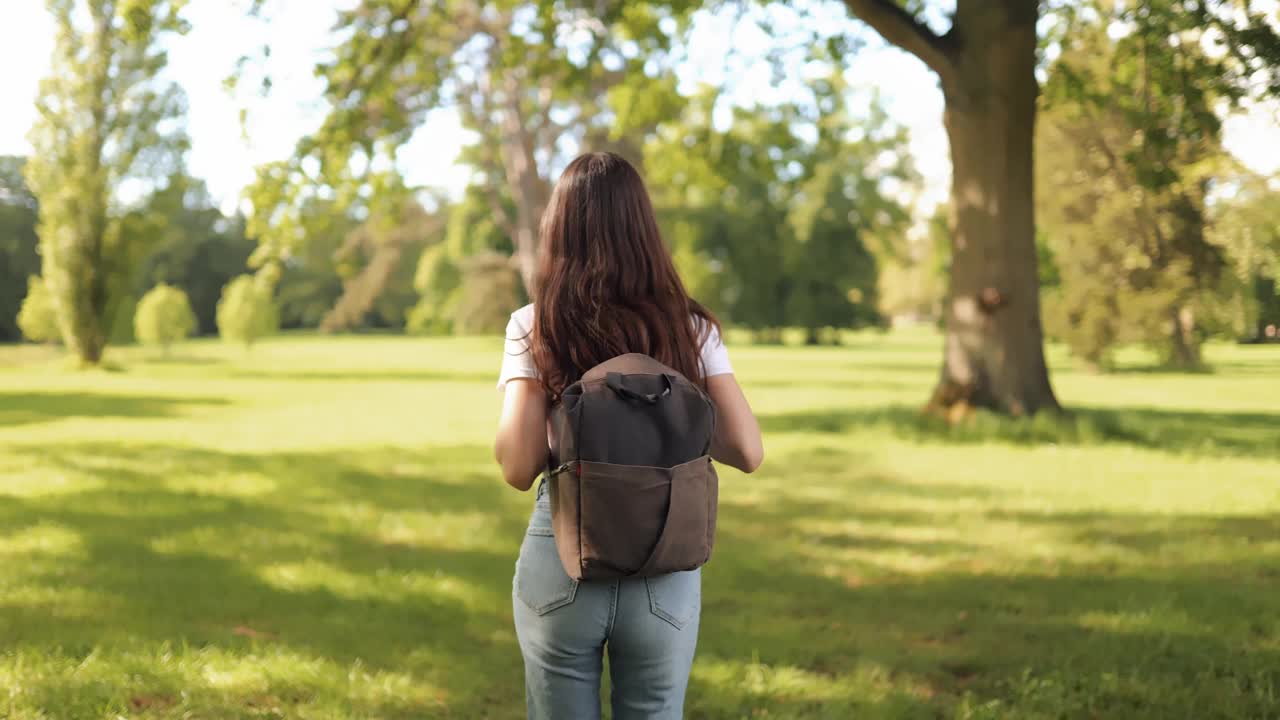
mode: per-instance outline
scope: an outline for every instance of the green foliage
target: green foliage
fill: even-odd
[[[468,257],[460,263],[461,281],[452,309],[452,327],[455,333],[463,335],[486,334],[491,335],[503,333],[511,313],[526,302],[518,270],[510,256],[490,251]]]
[[[186,32],[186,23],[179,16],[185,0],[131,0],[126,4],[107,0],[47,0],[56,31],[51,74],[41,82],[37,103],[38,117],[29,136],[34,150],[24,172],[39,203],[39,231],[45,283],[55,296],[63,336],[84,365],[99,363],[120,304],[129,298],[134,272],[145,250],[125,219],[127,213],[113,193],[130,180],[150,181],[178,159],[186,141],[173,122],[185,111],[185,99],[177,87],[160,78],[168,58],[162,46],[165,36]]]
[[[16,319],[17,325],[25,338],[34,342],[55,342],[61,340],[61,334],[54,305],[54,301],[42,279],[33,275],[28,278],[26,294]]]
[[[647,181],[667,241],[681,267],[703,270],[686,278],[695,297],[733,323],[758,331],[784,325],[786,246],[792,236],[783,199],[791,191],[783,170],[786,154],[797,155],[799,140],[791,133],[788,120],[779,113],[768,115],[735,110],[733,124],[721,133],[709,122],[716,97],[710,93],[691,99],[688,112],[676,122],[666,124],[644,150]]]
[[[420,302],[409,312],[408,327],[411,332],[424,335],[455,334],[464,335],[501,333],[505,329],[510,313],[527,302],[520,276],[512,256],[493,250],[483,250],[459,259],[450,256],[448,245],[431,246],[422,254],[414,284],[420,292]]]
[[[371,325],[404,329],[407,313],[418,297],[413,286],[413,276],[423,248],[434,239],[442,224],[440,217],[428,212],[399,177],[391,176],[379,193],[379,198],[372,206],[377,210],[351,231],[333,258],[343,277],[343,293],[321,322],[320,329],[331,332]]]
[[[1051,335],[1065,340],[1086,363],[1105,368],[1114,345],[1142,341],[1159,350],[1170,364],[1188,368],[1198,367],[1203,330],[1195,321],[1205,313],[1204,298],[1216,285],[1224,264],[1221,252],[1207,239],[1205,210],[1209,175],[1222,156],[1219,122],[1213,110],[1215,95],[1186,68],[1200,62],[1213,64],[1202,56],[1198,33],[1186,28],[1177,37],[1164,34],[1169,28],[1154,21],[1139,23],[1134,32],[1113,41],[1108,34],[1109,15],[1101,14],[1090,20],[1075,18],[1069,43],[1049,70],[1037,139],[1039,216],[1062,283],[1045,295],[1045,324]]]
[[[454,310],[457,300],[457,291],[462,281],[461,272],[457,262],[450,257],[447,245],[438,244],[428,248],[421,254],[414,281],[414,285],[420,295],[419,301],[409,313],[407,327],[411,333],[429,335],[452,334]]]
[[[501,332],[505,327],[508,314],[525,303],[526,296],[513,253],[512,240],[496,220],[485,188],[472,186],[459,201],[447,207],[443,241],[425,248],[419,258],[413,281],[419,300],[408,316],[407,324],[410,332],[429,335]],[[518,286],[511,288],[507,283],[513,276]]]
[[[262,246],[258,247],[250,261],[251,266],[258,262],[258,275],[264,283],[277,285],[276,300],[280,314],[280,325],[284,328],[317,328],[342,296],[344,267],[340,267],[337,259],[348,238],[358,225],[358,221],[335,201],[316,198],[307,200],[297,214],[304,227],[308,240],[279,262],[259,263]]]
[[[880,290],[880,312],[890,318],[901,318],[912,323],[928,320],[940,321],[947,288],[952,237],[948,206],[943,205],[936,208],[926,227],[926,232],[920,237],[906,236],[902,251],[884,259],[878,282]]]
[[[139,296],[154,285],[164,283],[178,287],[187,294],[197,322],[195,333],[209,336],[217,332],[216,307],[224,286],[247,269],[246,262],[255,245],[245,238],[243,218],[224,216],[214,203],[203,182],[179,172],[170,177],[165,187],[148,199],[142,213],[153,221],[141,231],[153,234],[147,244],[153,248],[142,265],[134,293]]]
[[[907,133],[891,123],[877,96],[871,101],[866,119],[856,122],[847,111],[848,90],[838,66],[825,77],[811,84],[817,115],[817,139],[803,164],[805,169],[790,200],[790,222],[795,241],[788,247],[786,322],[808,329],[810,342],[815,342],[818,328],[856,328],[880,323],[876,258],[868,244],[885,256],[893,256],[910,220],[906,207],[885,192],[885,181],[912,182],[916,177],[906,155]]]
[[[1280,277],[1280,179],[1261,177],[1240,167],[1218,179],[1219,185],[1223,189],[1211,207],[1210,240],[1227,253],[1231,272],[1227,274],[1221,289],[1222,301],[1218,308],[1220,321],[1237,337],[1255,341],[1266,340],[1265,328],[1269,325],[1280,326],[1280,288],[1276,282]]]
[[[241,275],[226,286],[217,308],[217,320],[219,332],[224,341],[239,343],[249,347],[262,338],[274,334],[279,326],[279,314],[271,293],[271,287],[260,279],[249,275]]]
[[[160,284],[148,291],[137,304],[134,319],[135,337],[145,345],[158,345],[168,352],[172,344],[190,336],[195,329],[195,317],[186,294],[180,289],[164,284]]]
[[[693,99],[681,121],[667,124],[646,148],[645,165],[665,235],[691,293],[733,323],[756,331],[759,336],[774,336],[785,325],[804,326],[812,342],[837,335],[824,330],[878,324],[877,253],[891,256],[909,220],[906,210],[889,192],[890,184],[914,182],[914,172],[904,161],[906,133],[890,124],[876,97],[864,117],[855,118],[845,109],[851,98],[839,72],[834,70],[810,84],[811,100],[774,108],[736,109],[729,129],[717,131],[709,120],[717,97],[712,92]]]
[[[22,175],[25,158],[10,156],[0,156],[0,342],[19,339],[20,333],[16,319],[28,286],[27,277],[39,273],[40,263],[36,226],[38,215],[38,203],[28,188]]]

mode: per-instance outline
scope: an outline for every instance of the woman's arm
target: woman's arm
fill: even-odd
[[[540,472],[545,469],[549,453],[547,435],[547,399],[541,383],[531,378],[517,378],[507,382],[504,392],[504,401],[495,444],[495,457],[502,469],[505,481],[514,488],[524,491],[529,489]]]
[[[757,469],[763,461],[764,453],[760,428],[743,392],[732,374],[719,374],[707,378],[707,389],[717,409],[717,424],[711,452],[713,459],[748,473]]]

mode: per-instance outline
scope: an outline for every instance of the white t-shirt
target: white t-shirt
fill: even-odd
[[[503,361],[497,386],[502,391],[508,381],[517,378],[537,378],[538,374],[528,344],[528,339],[534,320],[534,306],[530,304],[512,313],[507,327]],[[700,350],[702,362],[707,377],[734,373],[727,352],[718,332],[713,328]]]

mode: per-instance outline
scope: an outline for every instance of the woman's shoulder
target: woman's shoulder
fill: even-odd
[[[522,336],[527,334],[531,331],[534,319],[534,305],[531,303],[511,313],[508,329],[516,331]]]

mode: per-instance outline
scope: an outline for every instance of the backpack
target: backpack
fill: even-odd
[[[544,480],[548,484],[554,540],[566,573],[576,581],[650,576],[698,568],[709,560],[713,546],[718,498],[718,479],[709,454],[716,423],[716,409],[704,390],[671,368],[644,354],[624,354],[596,366],[567,388],[549,414],[553,456]]]

